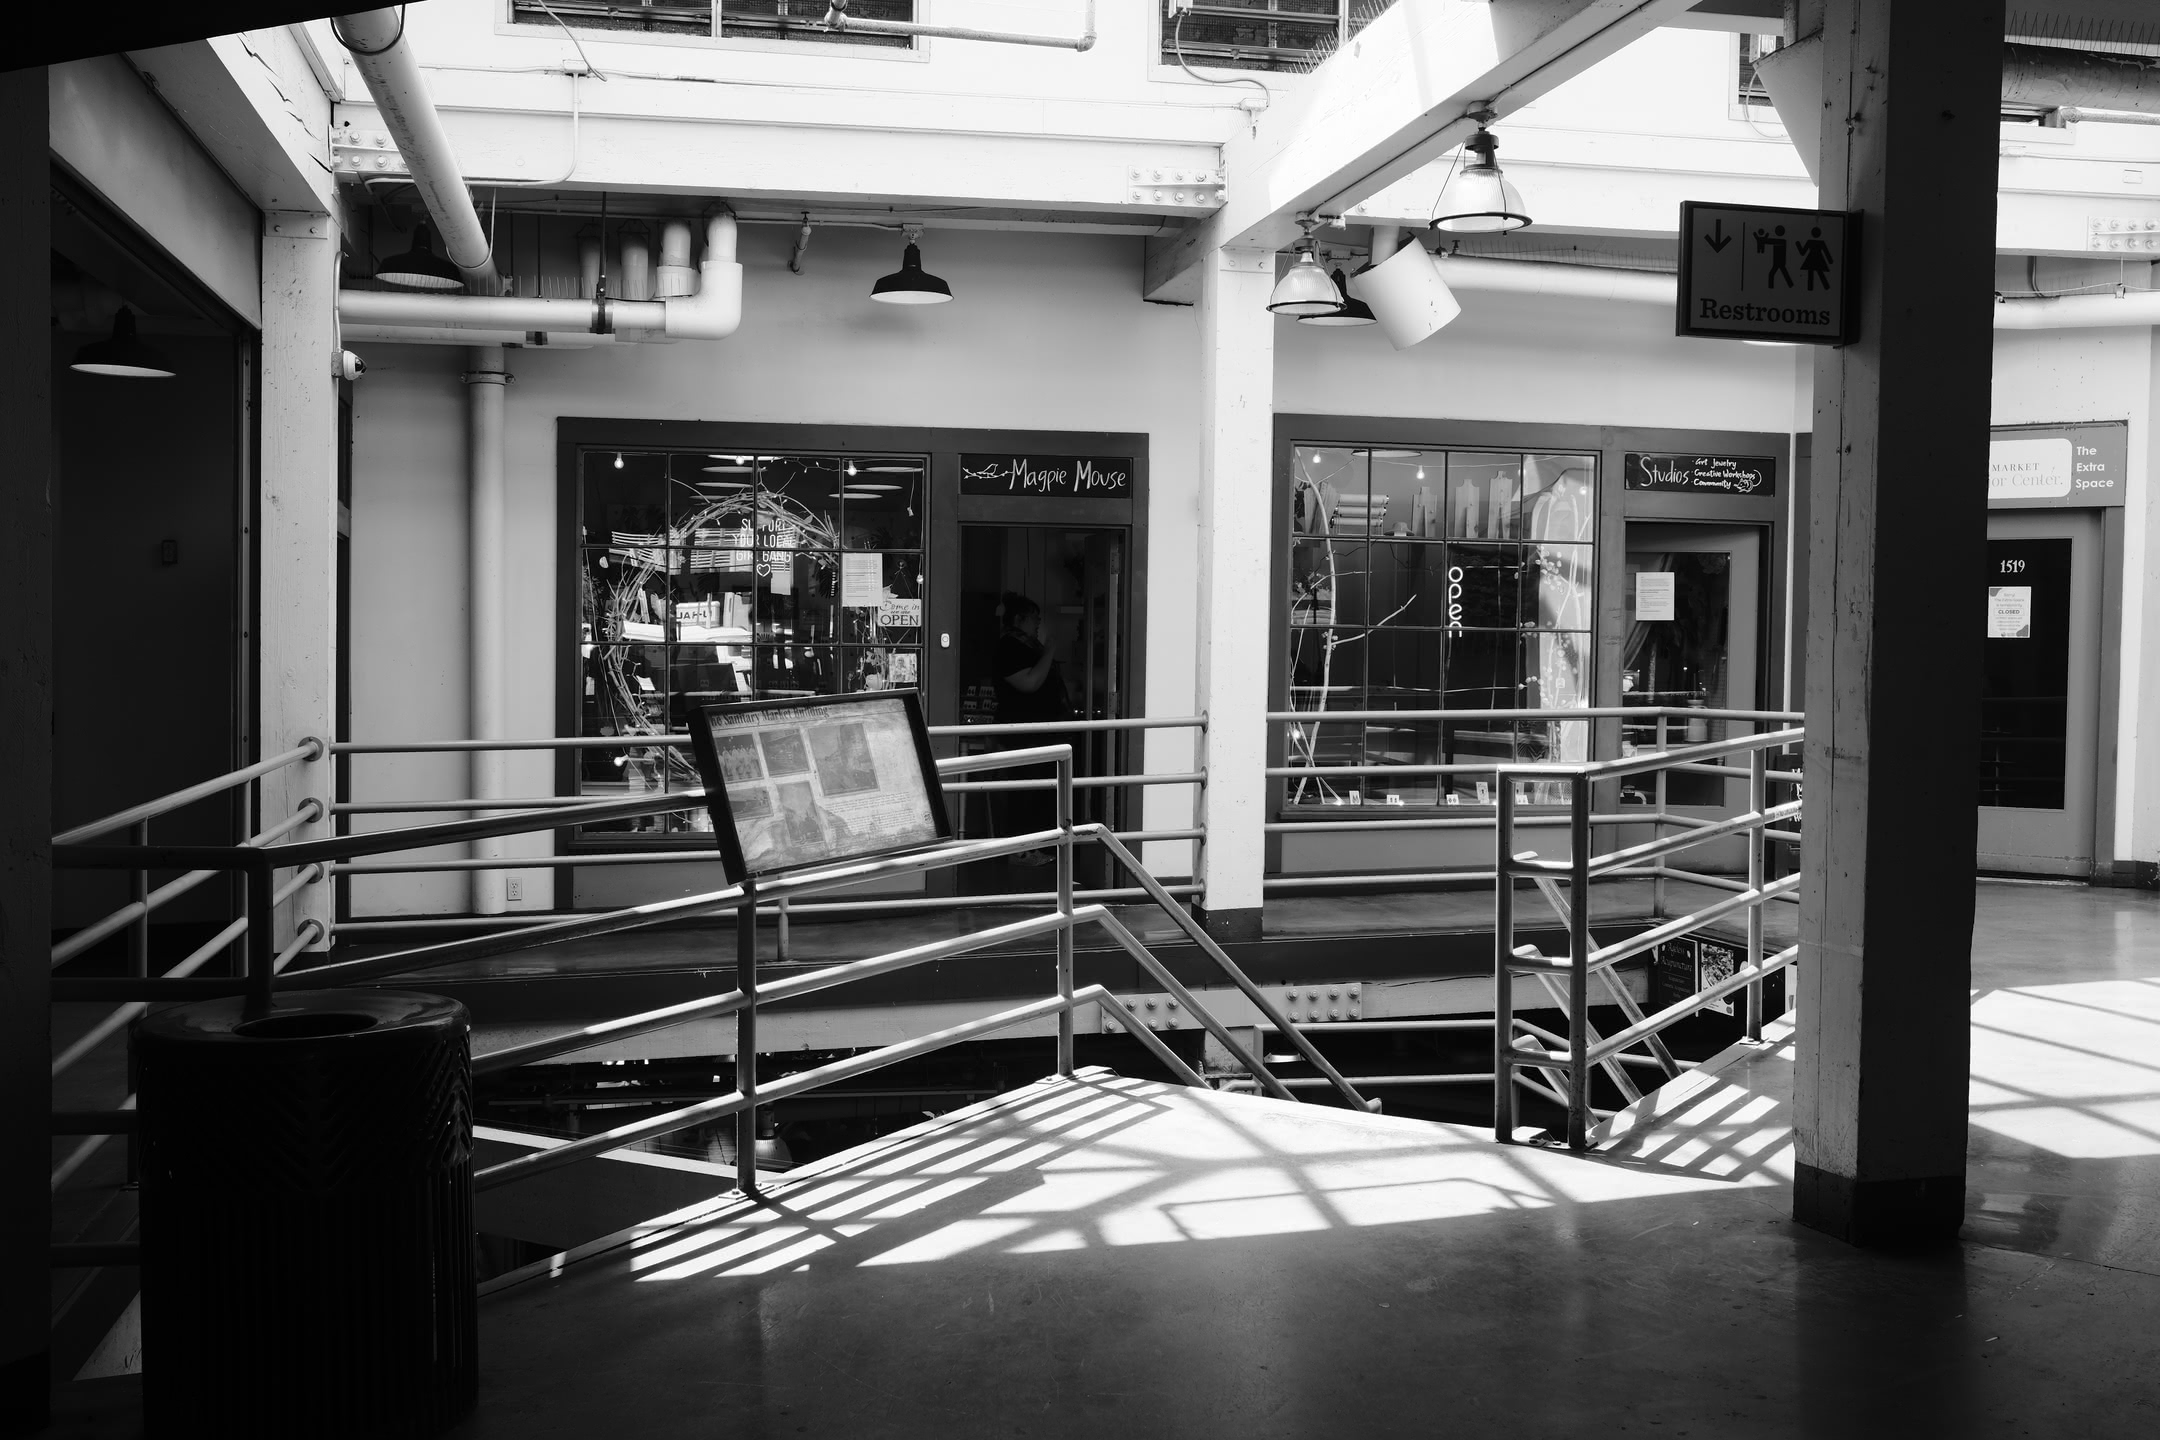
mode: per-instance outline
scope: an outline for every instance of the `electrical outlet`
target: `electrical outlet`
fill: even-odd
[[[514,904],[523,900],[523,882],[521,878],[511,877],[506,880],[506,900]]]

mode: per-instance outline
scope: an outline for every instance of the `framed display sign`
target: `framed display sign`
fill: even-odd
[[[806,699],[786,699],[707,707],[693,714],[691,736],[726,874],[734,882],[921,847],[952,836],[917,691],[899,690]]]

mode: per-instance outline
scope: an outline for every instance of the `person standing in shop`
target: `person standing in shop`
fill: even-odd
[[[1045,640],[1041,605],[1024,595],[1007,591],[1000,604],[1003,627],[992,653],[997,724],[1060,723],[1073,718],[1070,696],[1059,664]],[[1008,835],[1052,828],[1056,823],[1055,792],[1049,789],[1008,792],[999,831]],[[1002,736],[1001,749],[1016,749],[1063,743],[1077,743],[1076,735],[1050,732]],[[1013,857],[1018,865],[1037,866],[1053,863],[1055,856],[1050,849],[1037,849]],[[1011,772],[1012,778],[1055,778],[1054,766]]]

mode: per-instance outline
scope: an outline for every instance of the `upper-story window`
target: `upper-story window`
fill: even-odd
[[[511,12],[514,23],[672,35],[797,41],[906,49],[913,43],[907,36],[836,33],[818,26],[828,12],[828,0],[512,0]],[[915,0],[851,0],[848,14],[856,19],[913,22]]]
[[[1735,101],[1737,105],[1767,107],[1773,104],[1756,71],[1756,65],[1765,56],[1780,48],[1783,42],[1779,35],[1744,35],[1735,36],[1738,48],[1737,79]]]
[[[1301,72],[1311,69],[1393,4],[1392,0],[1170,0],[1162,0],[1162,63],[1209,67]]]

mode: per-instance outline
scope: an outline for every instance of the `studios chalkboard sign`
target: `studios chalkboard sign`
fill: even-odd
[[[961,493],[971,495],[1000,495],[1090,499],[1130,500],[1133,495],[1133,462],[1130,458],[1023,455],[984,455],[964,454],[960,456]]]
[[[1775,495],[1777,461],[1772,457],[1745,457],[1631,452],[1624,455],[1623,474],[1627,491],[1678,491],[1740,495]]]

